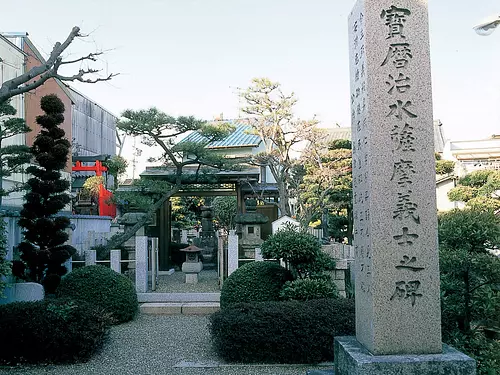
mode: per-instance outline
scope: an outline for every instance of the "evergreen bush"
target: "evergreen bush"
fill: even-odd
[[[210,317],[210,330],[214,347],[219,356],[228,362],[263,363],[315,363],[326,360],[333,361],[333,340],[334,336],[351,335],[355,334],[355,324],[354,301],[347,299],[321,299],[304,302],[297,301],[265,302],[236,304],[221,310]]]
[[[103,309],[82,301],[48,299],[43,301],[29,302],[16,302],[0,306],[0,330],[1,334],[0,347],[0,364],[76,362],[88,360],[104,344],[110,325],[110,317]]]
[[[265,261],[259,261],[246,264],[236,270],[225,280],[221,291],[220,302],[221,308],[225,308],[231,304],[242,302],[271,301],[275,301],[279,300],[280,291],[286,281],[291,281],[292,277],[291,273],[277,263]]]
[[[298,279],[296,280],[286,282],[280,293],[280,298],[283,300],[299,300],[303,301],[315,299],[335,298],[339,298],[339,294],[335,285],[330,279]]]
[[[312,235],[307,233],[298,231],[296,227],[290,226],[279,230],[267,238],[261,246],[263,257],[269,259],[281,259],[285,261],[287,265],[293,273],[295,278],[321,278],[325,271],[335,269],[335,262],[326,254],[322,252],[320,243],[318,239]]]
[[[65,137],[65,132],[59,125],[63,123],[65,107],[62,101],[55,95],[48,95],[41,98],[41,109],[46,113],[36,117],[36,121],[41,127],[41,131],[36,137],[31,151],[38,164],[27,167],[26,172],[33,176],[27,181],[26,186],[25,202],[20,214],[19,225],[24,228],[23,235],[25,239],[18,245],[21,261],[16,261],[13,265],[13,275],[22,279],[42,283],[47,276],[53,274],[61,276],[66,273],[66,269],[62,264],[72,256],[76,251],[74,247],[67,245],[68,235],[65,230],[70,224],[69,218],[55,215],[65,207],[71,200],[67,192],[71,183],[62,177],[61,171],[67,166],[70,143]]]
[[[110,313],[112,318],[114,319],[113,323],[118,324],[132,320],[136,315],[138,311],[138,302],[135,288],[131,281],[126,277],[106,267],[99,265],[87,266],[76,269],[63,278],[56,292],[59,297],[83,300],[94,304],[100,306]]]
[[[500,218],[492,212],[470,209],[448,211],[439,216],[440,267],[441,277],[441,296],[443,341],[457,348],[477,360],[479,375],[500,374],[500,343],[498,339],[488,338],[484,331],[486,329],[500,329],[500,259],[489,251],[500,246]],[[484,177],[480,172],[471,176],[480,180]]]

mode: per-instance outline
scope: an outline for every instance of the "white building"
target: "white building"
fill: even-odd
[[[0,83],[10,80],[24,73],[25,58],[26,54],[14,44],[0,34]],[[25,182],[25,175],[20,173],[16,173],[3,179],[3,189],[9,190],[19,183]],[[10,104],[15,108],[17,112],[16,117],[25,119],[25,114],[24,95],[17,95],[10,100]],[[26,138],[25,134],[19,134],[2,141],[2,147],[9,145],[22,145],[26,144]],[[12,194],[3,198],[3,205],[11,206],[20,204],[20,194]]]

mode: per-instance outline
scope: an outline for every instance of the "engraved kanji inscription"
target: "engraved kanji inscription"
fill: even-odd
[[[406,255],[404,255],[402,260],[401,260],[399,265],[394,268],[401,269],[408,269],[414,272],[417,272],[425,269],[424,267],[420,267],[415,265],[416,261],[417,261],[416,257],[410,257]]]
[[[409,298],[413,307],[416,302],[417,297],[422,297],[422,293],[418,293],[418,288],[419,290],[421,283],[417,279],[416,280],[407,282],[403,281],[399,281],[395,283],[396,285],[395,290],[390,299],[391,301],[395,299],[402,300],[400,299],[405,299]]]
[[[397,69],[406,67],[410,59],[413,57],[412,52],[408,43],[392,43],[389,47],[388,52],[384,60],[381,65],[382,66],[386,65],[388,62],[392,62]]]
[[[407,227],[403,227],[402,230],[402,234],[393,236],[394,239],[396,240],[398,245],[403,246],[409,246],[413,245],[415,239],[418,239],[418,235],[413,233],[409,233],[409,228]]]
[[[403,8],[399,8],[393,5],[389,9],[385,10],[382,10],[380,17],[385,20],[385,25],[389,26],[388,34],[386,39],[392,38],[396,36],[403,38],[405,38],[404,32],[404,24],[406,21],[406,17],[412,13],[407,9]]]
[[[396,218],[401,220],[409,218],[413,219],[415,223],[420,224],[420,220],[419,216],[417,212],[418,204],[412,202],[410,193],[412,192],[408,190],[409,191],[403,192],[398,192],[398,201],[396,205],[396,209],[393,212],[393,218],[396,219]]]
[[[400,72],[396,77],[391,74],[389,74],[386,83],[389,87],[388,92],[390,94],[392,94],[395,89],[398,93],[404,93],[408,91],[411,87],[409,83],[410,79],[409,77],[404,74]]]
[[[402,160],[402,159],[394,163],[393,172],[393,176],[392,174],[391,181],[396,180],[399,186],[407,186],[412,184],[412,175],[416,173],[412,160]]]
[[[413,127],[408,124],[404,124],[404,126],[396,125],[392,129],[390,134],[392,139],[396,144],[396,149],[403,151],[415,151],[414,142],[415,144],[415,138],[413,134]]]
[[[396,103],[389,106],[390,110],[390,111],[386,117],[388,117],[392,115],[400,120],[403,119],[403,116],[406,116],[410,118],[415,118],[418,116],[417,115],[411,112],[408,108],[412,105],[412,101],[407,101],[403,103],[403,101],[397,99]]]

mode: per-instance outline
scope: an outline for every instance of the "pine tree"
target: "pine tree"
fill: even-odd
[[[22,262],[16,262],[13,266],[13,275],[34,282],[44,283],[45,279],[64,275],[67,271],[62,264],[76,252],[75,248],[64,243],[68,240],[68,234],[64,231],[70,224],[68,217],[54,216],[70,202],[70,196],[66,192],[70,183],[62,178],[61,172],[67,164],[70,147],[70,143],[65,137],[65,131],[58,126],[64,121],[64,103],[55,95],[46,95],[41,100],[41,107],[45,114],[36,117],[36,121],[42,128],[35,140],[31,151],[38,165],[28,167],[27,172],[33,176],[27,181],[25,200],[18,225],[24,228],[24,241],[19,244],[18,248]]]
[[[5,189],[3,179],[12,175],[13,173],[22,172],[24,165],[30,162],[31,156],[30,150],[28,146],[15,144],[5,145],[8,141],[14,137],[28,132],[31,130],[26,124],[23,118],[15,118],[16,110],[9,102],[4,102],[0,104],[0,207],[2,204],[2,198],[17,189]]]

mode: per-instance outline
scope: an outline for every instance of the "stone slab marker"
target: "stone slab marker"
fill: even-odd
[[[228,266],[228,276],[238,268],[238,260],[239,256],[238,251],[238,235],[237,235],[235,230],[230,230],[230,232],[228,236],[228,260],[227,258]]]
[[[110,251],[110,265],[111,269],[118,273],[121,273],[121,267],[120,263],[121,259],[121,250],[120,250],[115,249]]]
[[[434,146],[427,0],[358,0],[348,19],[350,55],[352,140],[353,153],[352,157],[356,316],[356,342],[372,356],[395,355],[393,359],[384,361],[389,367],[373,372],[374,368],[365,373],[403,374],[412,373],[411,355],[437,354],[442,353],[440,304],[439,265],[438,253]],[[336,339],[336,351],[339,345],[348,351],[353,348],[353,341]],[[337,375],[366,372],[348,371],[336,365]],[[360,366],[367,359],[354,356],[349,357]],[[389,369],[393,363],[403,366],[406,370]],[[438,355],[434,360],[440,362],[444,355]]]
[[[148,236],[135,236],[135,262],[136,267],[135,271],[136,289],[137,293],[146,293],[148,288]]]

